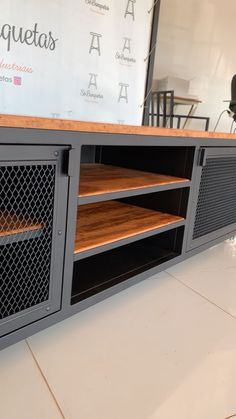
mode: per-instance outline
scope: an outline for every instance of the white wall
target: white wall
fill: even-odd
[[[222,101],[231,97],[230,86],[232,77],[236,72],[236,50],[235,46],[236,34],[235,20],[236,16],[236,0],[161,0],[161,8],[154,75],[154,80],[168,75],[175,76],[191,80],[191,93],[197,95],[204,103],[198,106],[197,114],[211,117],[210,129],[213,129],[220,112],[227,107]],[[229,131],[232,121],[228,115],[224,115],[216,131]],[[190,127],[197,128],[196,123],[192,123]]]

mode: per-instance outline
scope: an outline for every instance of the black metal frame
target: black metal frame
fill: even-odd
[[[154,65],[155,61],[155,57],[157,41],[158,27],[160,11],[161,4],[161,0],[158,0],[156,4],[154,5],[153,16],[151,36],[150,43],[149,54],[147,74],[145,93],[144,101],[143,108],[144,106],[143,113],[143,125],[149,125],[149,109],[151,98],[151,93],[153,78]]]
[[[168,90],[166,91],[156,91],[151,93],[151,97],[149,107],[149,125],[156,127],[166,127],[173,128],[174,123],[174,119],[177,119],[177,128],[180,129],[181,127],[181,122],[183,118],[185,121],[184,126],[185,128],[186,123],[189,119],[194,120],[201,120],[205,121],[205,131],[208,131],[209,127],[210,119],[209,117],[196,116],[190,115],[191,109],[188,115],[174,114],[174,90]]]
[[[149,116],[149,125],[154,126],[158,126],[167,127],[168,123],[170,128],[173,128],[174,108],[174,91],[171,90],[167,91],[162,91],[152,92],[151,96]]]
[[[195,116],[191,116],[181,115],[176,114],[172,116],[174,117],[172,118],[176,118],[178,120],[177,123],[177,128],[180,129],[181,127],[181,121],[182,119],[189,120],[189,119],[196,120],[200,120],[205,121],[205,131],[207,131],[209,130],[210,118],[208,117]]]

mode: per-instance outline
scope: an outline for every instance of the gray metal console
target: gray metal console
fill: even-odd
[[[0,180],[1,184],[0,217],[0,349],[7,346],[72,315],[109,296],[122,290],[235,234],[236,230],[236,135],[213,134],[153,128],[119,126],[8,116],[2,115],[0,119]]]

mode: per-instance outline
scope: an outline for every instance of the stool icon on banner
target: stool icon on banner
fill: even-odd
[[[129,84],[121,83],[119,83],[120,89],[119,97],[118,102],[121,102],[121,100],[125,100],[127,104],[128,102],[128,90]]]
[[[97,51],[100,57],[101,54],[100,39],[102,36],[102,35],[97,33],[91,32],[90,31],[91,38],[92,36],[89,52],[89,54],[91,54],[93,50]]]
[[[97,80],[98,74],[93,73],[89,73],[90,77],[89,85],[88,87],[89,89],[93,86],[97,91]]]
[[[127,15],[131,15],[133,19],[134,20],[135,20],[135,16],[134,5],[136,2],[136,0],[128,0],[127,7],[126,6],[125,17],[124,15],[125,19]]]
[[[126,49],[131,55],[131,38],[124,37],[124,40],[123,53]]]

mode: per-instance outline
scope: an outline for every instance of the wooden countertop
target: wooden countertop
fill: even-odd
[[[236,140],[236,134],[222,133],[213,133],[202,131],[197,131],[162,128],[157,128],[142,126],[120,125],[115,124],[97,123],[76,121],[72,120],[56,119],[32,117],[20,116],[1,114],[0,117],[0,127],[32,129],[54,130],[65,131],[100,133],[125,134],[143,135],[150,136],[179,137],[204,138],[219,139]]]

